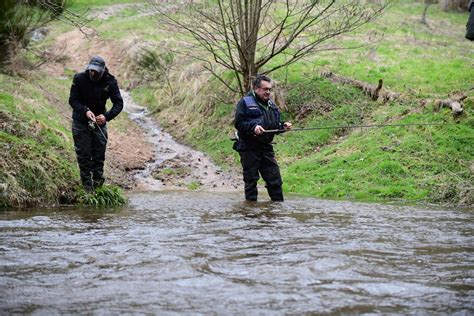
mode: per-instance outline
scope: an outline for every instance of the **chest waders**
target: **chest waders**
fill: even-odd
[[[80,171],[80,175],[83,187],[86,191],[90,191],[101,186],[104,182],[103,172],[107,140],[107,126],[105,125],[99,127],[80,122],[74,120],[72,126],[72,131],[74,142],[75,150]]]
[[[282,185],[282,181],[279,167],[275,158],[273,149],[271,142],[273,134],[270,139],[263,138],[259,144],[258,141],[256,147],[253,146],[244,151],[239,151],[240,159],[243,170],[244,189],[246,201],[256,201],[258,196],[257,183],[261,175],[266,184],[267,191],[272,201],[283,201]],[[245,96],[243,100],[251,115],[244,117],[248,120],[254,120],[265,128],[272,127],[278,127],[279,113],[277,109],[270,106],[258,105],[254,97],[250,96]],[[257,113],[256,108],[258,108],[259,115],[254,115]]]

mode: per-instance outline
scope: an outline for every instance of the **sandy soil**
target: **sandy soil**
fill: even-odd
[[[134,175],[137,170],[144,169],[147,162],[152,162],[155,158],[155,152],[153,146],[146,140],[145,131],[138,127],[135,123],[131,122],[126,118],[121,118],[122,120],[127,121],[126,130],[117,130],[114,126],[113,121],[110,125],[108,146],[106,156],[105,174],[109,182],[116,184],[127,189],[131,189],[135,187],[136,180]]]

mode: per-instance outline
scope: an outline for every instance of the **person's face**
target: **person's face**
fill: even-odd
[[[92,81],[96,81],[100,80],[101,76],[101,74],[95,70],[90,69],[89,71],[89,75]]]
[[[255,90],[256,95],[263,101],[267,102],[270,98],[270,97],[272,90],[272,84],[271,82],[263,81],[263,79],[260,83],[260,87],[257,87]]]

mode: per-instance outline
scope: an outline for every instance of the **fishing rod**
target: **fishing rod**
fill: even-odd
[[[370,128],[391,127],[395,127],[418,126],[435,126],[456,125],[451,123],[417,123],[402,123],[398,124],[377,124],[355,125],[349,125],[331,126],[315,127],[303,128],[281,129],[264,130],[263,133],[275,133],[279,132],[298,131],[322,130],[329,129],[336,129],[359,128]]]
[[[107,136],[105,135],[100,127],[96,121],[95,123],[101,133],[105,140],[108,140]]]
[[[97,121],[95,121],[89,120],[88,125],[89,123],[89,128],[90,130],[94,130],[95,128],[94,123],[96,126],[97,127],[104,138],[106,140],[108,140],[107,136],[104,133],[101,128],[98,124]]]

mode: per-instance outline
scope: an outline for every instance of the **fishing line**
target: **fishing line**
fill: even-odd
[[[108,140],[107,136],[105,135],[100,127],[96,121],[95,123],[101,133],[105,139],[106,140]]]
[[[102,135],[107,142],[109,140],[102,130],[102,128],[100,128],[99,124],[96,123],[98,122],[90,121],[89,122],[89,130],[93,131],[95,129],[94,124],[96,125],[99,130],[99,131]]]
[[[357,125],[352,125],[330,126],[317,127],[301,128],[295,128],[286,130],[284,129],[280,129],[266,130],[262,133],[275,133],[279,132],[300,131],[320,130],[329,129],[337,129],[360,128],[370,128],[391,127],[395,127],[418,126],[438,126],[455,125],[457,124],[443,123],[407,123],[403,124],[379,124]]]

